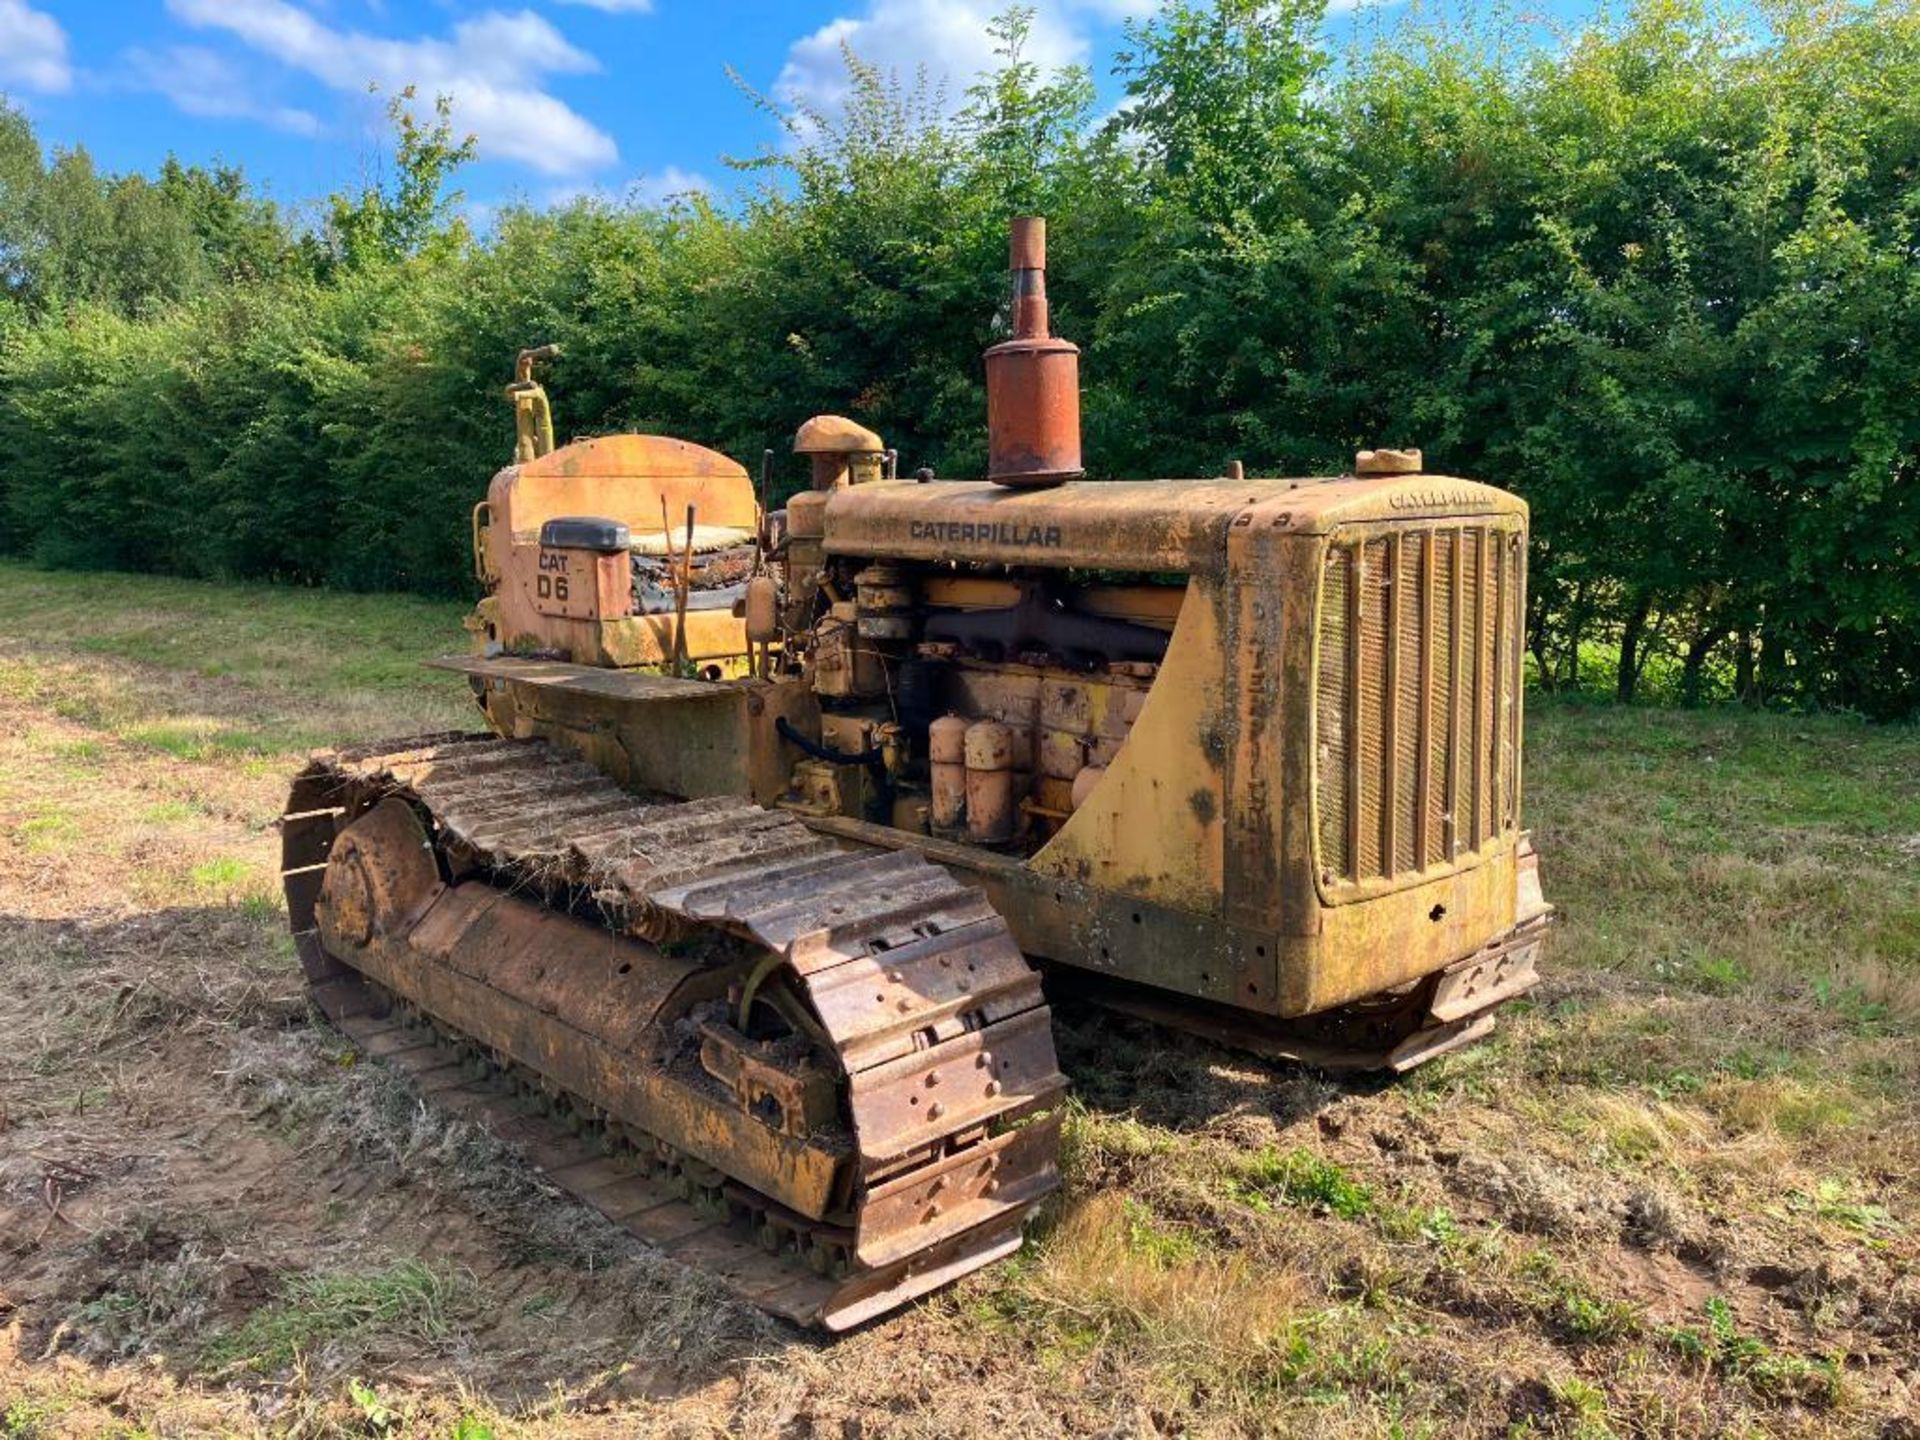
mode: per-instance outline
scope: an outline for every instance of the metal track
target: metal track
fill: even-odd
[[[526,1150],[555,1182],[667,1252],[713,1273],[752,1303],[803,1323],[846,1329],[1018,1248],[1024,1218],[1055,1187],[1060,1076],[1039,981],[984,896],[912,852],[847,851],[815,835],[791,816],[726,797],[687,802],[646,801],[542,742],[439,734],[322,754],[295,781],[281,828],[290,919],[317,1004],[356,1040],[417,1074],[424,1093],[473,1112]],[[777,975],[804,999],[842,1070],[850,1172],[844,1211],[811,1220],[656,1138],[643,1114],[615,1112],[562,1089],[518,1056],[452,1028],[423,995],[389,994],[323,946],[315,912],[334,836],[381,801],[398,794],[426,816],[447,871],[549,899],[588,896],[600,915],[630,935],[661,943],[718,936],[761,957],[754,976]],[[507,1087],[481,1085],[450,1065],[444,1044],[467,1045]],[[529,1095],[587,1128],[584,1141],[551,1116],[526,1113]],[[735,1107],[721,1123],[751,1127],[761,1122]]]

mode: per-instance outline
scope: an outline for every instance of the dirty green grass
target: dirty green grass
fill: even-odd
[[[1863,960],[1879,964],[1889,993],[1920,970],[1920,744],[1911,727],[1879,727],[1840,717],[1637,710],[1547,703],[1536,697],[1529,710],[1527,812],[1551,871],[1556,901],[1576,925],[1558,948],[1564,960],[1710,991],[1759,980],[1814,980],[1860,981]]]
[[[116,574],[46,571],[0,561],[0,695],[44,703],[56,713],[179,760],[255,763],[294,750],[402,729],[472,725],[475,712],[458,677],[422,675],[421,661],[469,648],[461,620],[469,607],[457,602]]]
[[[289,1278],[273,1301],[251,1312],[242,1323],[208,1340],[202,1352],[202,1361],[219,1372],[239,1367],[265,1373],[279,1371],[326,1346],[377,1334],[436,1344],[447,1339],[463,1311],[470,1307],[470,1286],[458,1275],[419,1260],[404,1260],[379,1271],[296,1275]]]
[[[406,694],[419,688],[418,660],[465,647],[461,621],[471,606],[460,601],[312,590],[264,584],[228,584],[116,573],[49,571],[0,560],[0,632],[113,660],[154,666],[266,688],[360,689]]]

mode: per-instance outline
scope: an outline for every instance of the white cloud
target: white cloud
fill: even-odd
[[[842,46],[878,68],[908,76],[924,67],[930,83],[944,84],[948,106],[957,106],[970,82],[996,65],[995,44],[986,27],[1005,8],[1003,0],[869,0],[862,15],[837,18],[792,45],[772,92],[785,103],[809,106],[830,116],[839,113],[850,95]],[[1072,8],[1055,3],[1036,13],[1024,56],[1046,71],[1085,60],[1089,43]]]
[[[585,200],[611,206],[625,201],[641,205],[656,206],[678,197],[715,193],[716,186],[706,175],[669,164],[660,170],[639,175],[629,180],[622,189],[603,185],[564,184],[547,188],[539,197],[541,203],[551,208],[562,208],[575,202]]]
[[[580,174],[614,163],[619,155],[611,137],[542,88],[549,76],[598,70],[594,58],[571,45],[547,20],[529,11],[487,13],[456,23],[448,38],[396,39],[331,27],[285,0],[167,0],[169,10],[189,25],[228,31],[246,44],[341,91],[358,92],[372,82],[390,91],[414,84],[423,96],[452,95],[455,125],[477,135],[483,156],[515,161],[552,176]]]
[[[642,204],[657,205],[676,197],[713,194],[717,186],[703,174],[671,164],[658,171],[638,177],[629,183],[628,194]]]
[[[842,46],[883,71],[910,77],[923,68],[932,84],[943,85],[948,108],[958,108],[970,83],[999,63],[987,24],[1006,9],[1005,0],[866,0],[860,14],[838,17],[793,44],[772,90],[785,103],[808,106],[831,116],[839,114],[849,95]],[[1023,57],[1046,71],[1087,61],[1090,45],[1089,24],[1150,16],[1164,0],[1038,0]]]
[[[229,59],[213,51],[196,46],[170,46],[158,51],[136,48],[125,55],[135,86],[163,95],[184,113],[204,117],[254,120],[293,134],[315,136],[321,131],[320,121],[309,111],[266,103],[252,93],[247,78]]]
[[[559,3],[583,6],[612,14],[634,14],[649,13],[653,8],[653,0],[559,0]]]
[[[51,15],[34,9],[23,0],[0,0],[0,84],[14,85],[26,90],[57,93],[69,90],[73,79],[65,31]]]

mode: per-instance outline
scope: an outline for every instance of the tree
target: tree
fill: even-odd
[[[432,123],[423,123],[414,108],[415,88],[408,86],[389,99],[386,112],[396,138],[391,173],[363,186],[358,194],[335,194],[329,201],[327,232],[338,260],[348,268],[407,259],[463,244],[469,237],[456,212],[464,193],[448,188],[448,181],[477,153],[477,138],[471,133],[456,141],[452,125],[452,96],[436,96]]]

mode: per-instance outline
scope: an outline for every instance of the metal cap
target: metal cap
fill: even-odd
[[[1419,448],[1362,450],[1356,454],[1355,474],[1359,476],[1390,476],[1422,473],[1424,456]]]
[[[793,452],[799,454],[878,454],[885,450],[884,442],[877,433],[843,416],[835,415],[817,415],[804,422],[797,432],[793,444]]]

